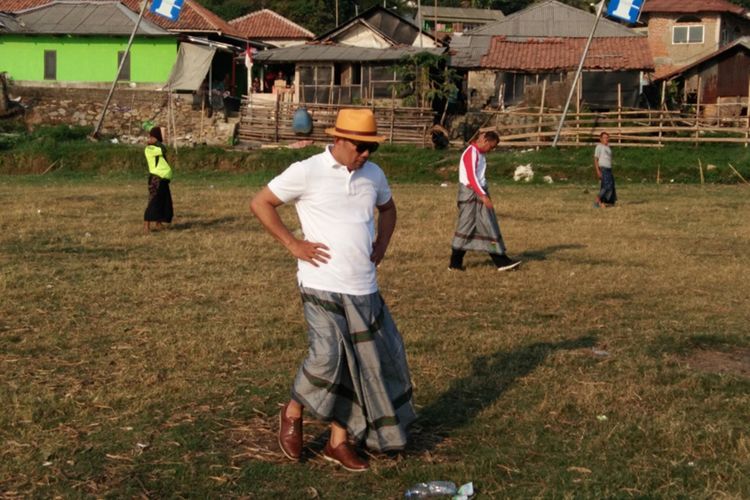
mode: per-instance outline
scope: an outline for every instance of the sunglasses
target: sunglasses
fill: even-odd
[[[379,144],[377,143],[349,141],[355,145],[356,150],[358,154],[363,154],[366,150],[371,154],[378,150]]]

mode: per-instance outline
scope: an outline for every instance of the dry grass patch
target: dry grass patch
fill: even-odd
[[[705,372],[721,374],[734,375],[746,378],[750,378],[750,349],[744,348],[736,348],[728,352],[707,350],[700,350],[687,357],[685,360],[689,367]]]
[[[276,448],[277,413],[307,346],[293,262],[249,214],[247,206],[254,189],[228,182],[176,181],[173,186],[177,219],[169,231],[140,235],[146,183],[61,179],[37,185],[6,177],[0,189],[0,402],[0,492],[7,496],[202,496],[396,498],[413,482],[435,479],[473,481],[484,497],[577,496],[750,497],[747,421],[750,387],[745,372],[727,372],[722,378],[700,371],[701,349],[747,356],[750,313],[747,304],[750,231],[744,217],[750,204],[742,187],[620,185],[622,205],[612,210],[591,210],[591,196],[580,186],[494,186],[493,192],[509,252],[525,260],[519,272],[496,273],[485,256],[468,254],[465,273],[447,272],[450,241],[456,214],[454,186],[395,185],[400,224],[380,272],[381,289],[406,342],[419,414],[410,448],[398,457],[373,457],[373,473],[352,477],[324,463],[318,456],[327,429],[317,421],[306,425],[306,459],[301,465],[285,462]],[[285,207],[283,217],[296,228],[295,211]],[[714,354],[713,365],[732,366]]]

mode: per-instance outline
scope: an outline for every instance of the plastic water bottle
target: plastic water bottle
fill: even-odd
[[[418,483],[409,488],[405,493],[405,498],[410,499],[416,499],[441,496],[451,496],[455,495],[457,491],[455,483],[448,481],[431,481],[426,483]]]

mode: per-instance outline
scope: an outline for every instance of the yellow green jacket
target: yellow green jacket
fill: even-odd
[[[167,161],[164,153],[166,149],[163,145],[159,144],[145,146],[145,155],[147,160],[149,172],[151,174],[167,180],[171,180],[173,175],[172,169]]]

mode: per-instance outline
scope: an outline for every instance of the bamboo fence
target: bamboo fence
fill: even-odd
[[[568,113],[557,144],[564,146],[577,146],[596,143],[601,132],[606,131],[618,146],[659,147],[667,143],[725,143],[750,144],[750,115],[747,97],[737,97],[735,102],[703,103],[699,100],[694,104],[684,105],[678,110],[666,109],[666,83],[662,87],[659,109],[631,109],[622,107],[622,89],[618,83],[616,109],[608,112],[582,112],[579,88],[575,113]],[[555,109],[545,108],[545,87],[542,87],[540,106],[486,112],[485,125],[481,130],[496,130],[501,138],[500,146],[538,147],[552,145],[562,113]],[[745,115],[741,115],[744,107]]]
[[[559,145],[572,146],[596,143],[601,132],[608,132],[611,141],[621,146],[661,146],[667,143],[734,143],[748,145],[750,141],[750,122],[746,116],[728,116],[719,112],[713,116],[706,116],[698,103],[684,110],[641,110],[623,109],[607,112],[581,112],[569,113],[560,134]],[[551,144],[555,136],[561,113],[554,111],[543,111],[526,108],[490,113],[482,130],[496,130],[501,138],[500,146],[540,147]],[[736,104],[711,104],[713,112],[725,107],[737,108]]]
[[[276,143],[309,140],[320,142],[330,141],[330,136],[325,134],[325,129],[334,126],[336,117],[340,108],[365,108],[373,110],[378,124],[378,133],[390,143],[419,145],[423,147],[431,146],[430,130],[434,120],[434,113],[431,109],[398,106],[393,100],[390,105],[363,106],[313,103],[301,104],[278,98],[272,101],[256,99],[246,96],[242,102],[238,135],[240,142]],[[312,117],[313,126],[312,133],[305,135],[296,134],[292,128],[293,115],[299,107],[305,107]]]

